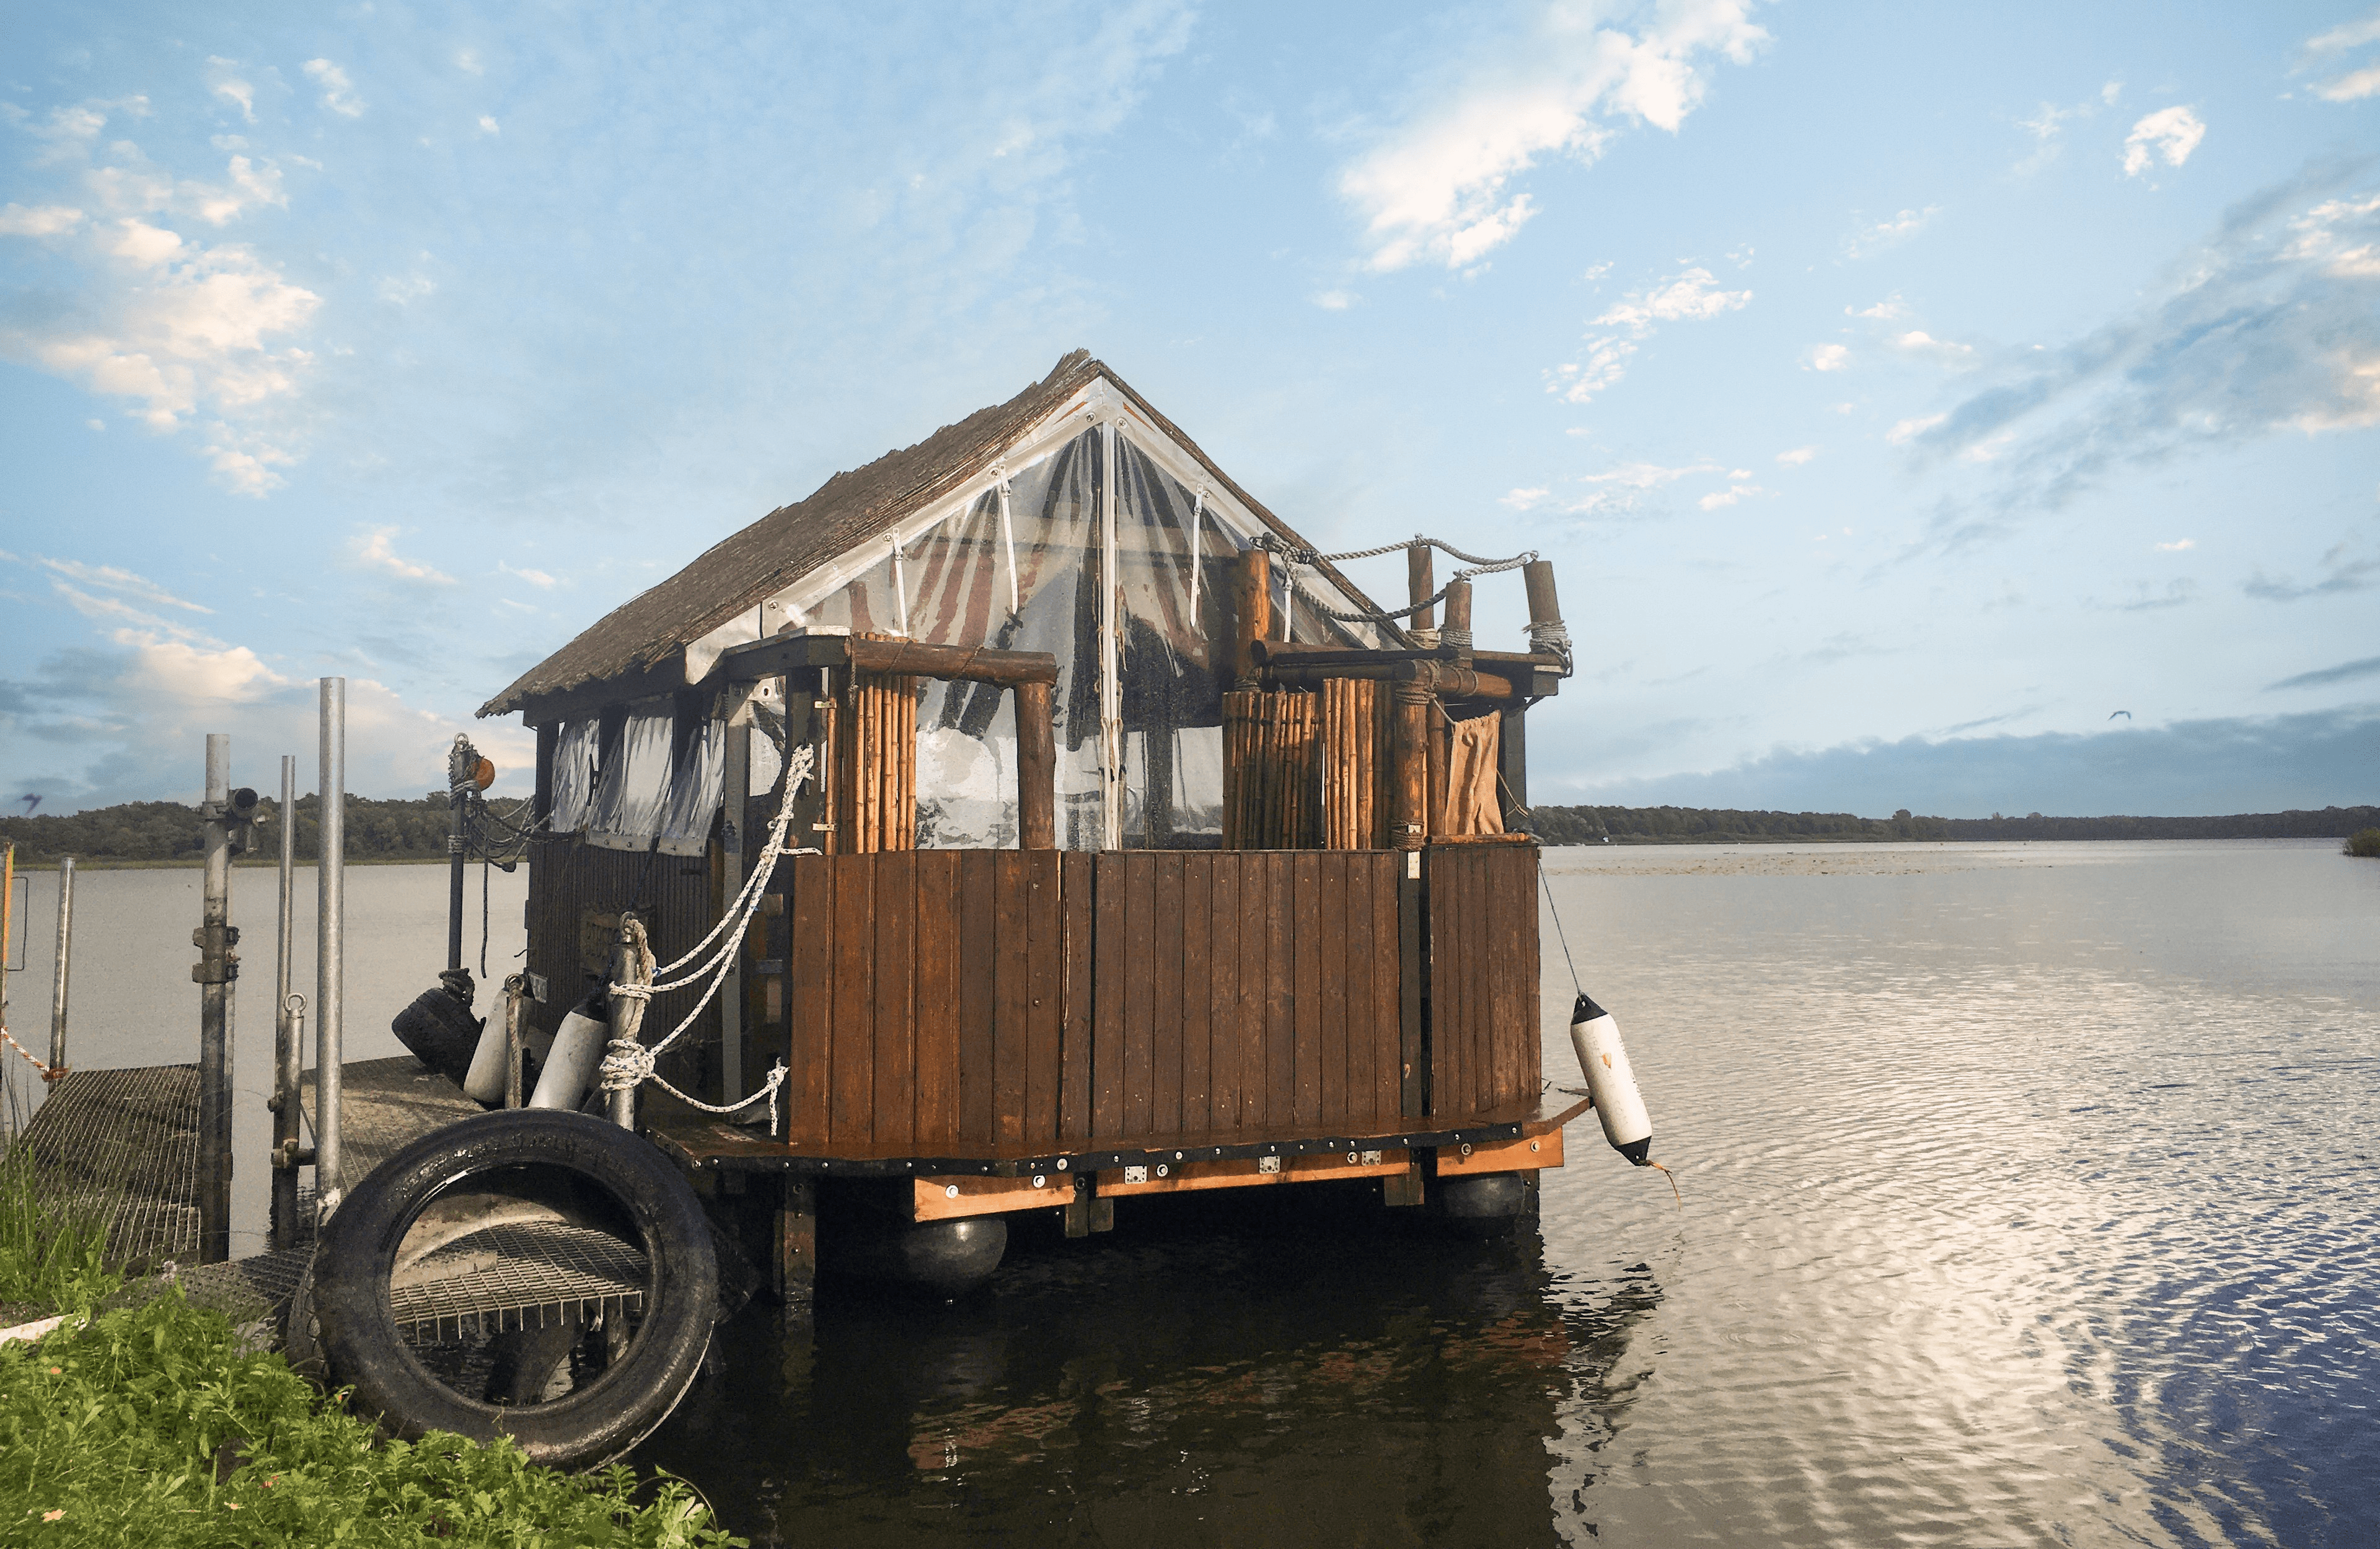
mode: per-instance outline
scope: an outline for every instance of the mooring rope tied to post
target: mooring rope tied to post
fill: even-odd
[[[771,1102],[773,1128],[774,1097],[789,1072],[782,1060],[773,1067],[759,1090],[739,1102],[710,1104],[683,1092],[657,1072],[657,1059],[694,1025],[725,982],[778,861],[786,854],[819,853],[808,848],[790,848],[784,842],[799,786],[812,774],[814,750],[806,744],[788,754],[783,774],[783,793],[751,874],[709,933],[675,961],[657,966],[642,921],[631,914],[622,922],[631,957],[629,982],[611,983],[609,993],[631,1004],[619,1035],[609,1041],[598,1071],[601,1089],[608,1092],[632,1090],[649,1079],[693,1108],[714,1114],[731,1114],[765,1100]],[[689,987],[707,977],[709,982],[695,1006],[667,1036],[649,1046],[638,1038],[645,1008],[654,995]],[[718,949],[680,979],[663,977],[694,962],[719,942]]]
[[[1439,540],[1417,535],[1415,539],[1371,548],[1338,554],[1324,554],[1310,548],[1291,544],[1268,532],[1254,539],[1255,546],[1275,555],[1292,566],[1311,566],[1379,556],[1424,546],[1434,547],[1465,562],[1472,567],[1459,570],[1433,594],[1402,608],[1342,610],[1319,599],[1289,568],[1282,571],[1286,585],[1317,612],[1340,622],[1392,623],[1438,605],[1456,585],[1466,583],[1474,576],[1515,570],[1538,559],[1538,551],[1526,551],[1506,559],[1493,560],[1469,555]],[[1560,637],[1564,647],[1568,642],[1566,632]],[[1537,636],[1532,628],[1533,645]]]

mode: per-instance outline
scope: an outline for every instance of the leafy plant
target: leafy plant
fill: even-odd
[[[52,1312],[83,1311],[121,1284],[121,1274],[106,1262],[105,1249],[119,1194],[104,1189],[88,1189],[61,1195],[42,1192],[34,1158],[20,1142],[0,1147],[0,1303],[32,1304]]]
[[[2344,848],[2344,853],[2350,856],[2365,858],[2380,858],[2380,827],[2362,829],[2349,837]]]
[[[138,1308],[110,1311],[32,1346],[0,1346],[0,1544],[136,1543],[152,1549],[284,1543],[369,1546],[441,1542],[537,1549],[611,1545],[676,1549],[744,1543],[711,1525],[708,1509],[687,1484],[664,1475],[640,1504],[636,1472],[622,1466],[594,1476],[570,1476],[535,1466],[506,1438],[488,1445],[440,1433],[413,1444],[383,1442],[335,1396],[326,1401],[274,1353],[246,1353],[228,1321],[171,1291]]]

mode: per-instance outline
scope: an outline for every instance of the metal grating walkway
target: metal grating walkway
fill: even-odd
[[[477,1333],[544,1326],[557,1321],[590,1322],[598,1312],[641,1311],[650,1273],[646,1255],[630,1244],[599,1230],[559,1223],[530,1223],[491,1226],[448,1245],[416,1264],[391,1293],[391,1311],[401,1331],[415,1341],[461,1336],[467,1325]]]
[[[195,1065],[73,1071],[59,1079],[22,1133],[21,1142],[34,1157],[45,1202],[55,1209],[113,1209],[108,1252],[117,1260],[152,1262],[194,1256],[198,1244],[198,1072]]]

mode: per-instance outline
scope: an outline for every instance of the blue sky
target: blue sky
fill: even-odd
[[[1975,813],[2233,811],[2380,800],[2380,15],[2364,5],[1545,5],[1269,6],[1045,2],[923,8],[51,6],[19,11],[0,60],[0,592],[11,625],[0,680],[0,781],[55,809],[197,791],[202,731],[231,730],[238,777],[266,786],[279,752],[311,753],[313,678],[349,676],[355,789],[401,795],[436,785],[443,742],[479,702],[612,606],[777,505],[1022,386],[1078,344],[1103,357],[1257,495],[1326,547],[1428,532],[1556,560],[1582,671],[1532,722],[1537,799]],[[475,725],[518,789],[526,737]],[[1523,610],[1483,582],[1482,634]]]

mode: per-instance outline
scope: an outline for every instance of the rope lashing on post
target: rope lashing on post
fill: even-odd
[[[725,982],[778,861],[788,853],[817,853],[785,845],[797,790],[811,774],[815,750],[807,743],[789,753],[783,774],[783,792],[751,874],[709,933],[680,958],[657,968],[641,921],[630,915],[622,927],[630,934],[630,980],[609,985],[610,994],[632,1004],[620,1035],[609,1041],[598,1072],[603,1092],[627,1091],[650,1080],[692,1108],[713,1114],[734,1113],[764,1100],[771,1103],[788,1073],[782,1061],[775,1065],[759,1090],[735,1104],[710,1104],[687,1095],[657,1073],[656,1060],[696,1023]],[[698,1002],[669,1034],[649,1046],[638,1039],[644,1010],[655,994],[685,989],[707,978],[709,982]],[[709,950],[711,956],[674,981],[665,977],[694,963]]]
[[[50,1066],[33,1055],[16,1040],[4,1024],[0,1024],[0,1040],[5,1040],[9,1048],[14,1050],[39,1072],[45,1082],[53,1082],[67,1073],[67,1067]]]
[[[1454,585],[1476,576],[1517,569],[1539,557],[1536,551],[1528,551],[1503,560],[1492,560],[1467,554],[1439,540],[1421,535],[1404,542],[1339,554],[1327,554],[1286,543],[1274,534],[1267,533],[1256,537],[1253,544],[1276,555],[1288,567],[1311,566],[1375,557],[1424,546],[1434,547],[1465,562],[1470,567],[1456,571],[1447,583],[1431,595],[1402,608],[1342,610],[1323,602],[1298,579],[1293,568],[1283,568],[1287,585],[1317,613],[1343,623],[1393,623],[1440,604]]]

